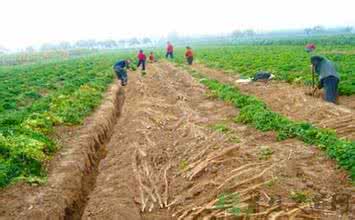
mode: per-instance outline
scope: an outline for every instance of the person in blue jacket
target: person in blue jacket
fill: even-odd
[[[128,59],[124,60],[120,60],[115,63],[113,67],[114,70],[118,78],[121,82],[122,87],[123,86],[126,86],[128,82],[127,69],[129,68],[130,60]]]

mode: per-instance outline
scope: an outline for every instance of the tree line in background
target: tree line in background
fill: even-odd
[[[47,43],[43,44],[38,48],[30,46],[21,50],[21,52],[25,52],[30,53],[40,51],[42,52],[58,50],[84,49],[106,49],[125,48],[129,48],[139,46],[154,46],[158,43],[150,39],[146,37],[147,38],[140,39],[136,38],[132,38],[124,40],[117,40],[119,41],[111,40],[103,40],[101,41],[93,39],[85,40],[80,40],[76,42],[72,43],[67,41],[65,41],[58,43]],[[10,52],[10,50],[0,45],[0,54]]]
[[[301,37],[305,39],[308,38],[323,36],[340,35],[350,35],[354,33],[354,27],[348,26],[344,27],[328,28],[321,26],[308,27],[310,28],[294,30],[285,30],[265,32],[258,32],[252,29],[242,30],[237,29],[230,33],[225,34],[190,36],[181,36],[176,32],[172,32],[167,35],[167,37],[158,39],[145,37],[141,39],[135,37],[128,39],[112,40],[114,39],[104,40],[96,40],[92,39],[86,40],[82,40],[72,43],[67,41],[58,43],[46,43],[37,48],[31,46],[21,50],[20,52],[32,53],[38,51],[44,52],[49,51],[80,49],[111,49],[126,48],[149,47],[156,47],[165,45],[167,41],[172,41],[176,45],[183,45],[213,42],[226,43],[258,43],[256,44],[264,43],[269,44],[270,39],[274,43],[279,40],[286,41],[290,39],[294,40],[294,38]],[[0,44],[0,55],[11,51]]]
[[[156,44],[149,38],[137,39],[139,38],[130,38],[132,39],[114,41],[116,40],[106,40],[100,41],[92,39],[86,40],[80,40],[74,43],[66,42],[62,42],[57,44],[49,43],[44,44],[38,49],[41,51],[62,50],[75,49],[106,49],[125,48],[134,47],[140,45],[148,46],[152,46]],[[32,47],[29,47],[24,50],[27,52],[33,52],[36,50]]]

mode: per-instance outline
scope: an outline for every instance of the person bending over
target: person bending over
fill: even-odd
[[[121,82],[122,87],[123,86],[126,86],[128,82],[127,70],[129,67],[130,61],[131,63],[130,59],[125,59],[127,60],[120,60],[115,63],[113,67],[114,70],[118,78]]]
[[[338,85],[340,81],[340,77],[336,70],[336,69],[333,63],[324,57],[320,56],[312,56],[311,58],[312,70],[317,74],[319,78],[319,82],[318,89],[320,89],[324,88],[325,92],[325,96],[324,97],[325,101],[329,102],[336,103],[338,95]]]

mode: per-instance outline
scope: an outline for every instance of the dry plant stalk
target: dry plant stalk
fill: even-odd
[[[186,177],[190,180],[191,180],[206,168],[212,161],[221,157],[238,148],[239,148],[239,145],[234,145],[230,147],[228,147],[226,148],[221,151],[219,151],[215,156],[214,154],[215,152],[210,153],[207,157],[207,158],[199,162],[192,170],[187,173],[186,173],[185,177]]]
[[[171,164],[170,162],[164,170],[164,180],[165,184],[164,197],[164,204],[166,208],[168,205],[169,193],[168,195],[169,189],[169,185],[167,177],[167,171],[171,168]]]

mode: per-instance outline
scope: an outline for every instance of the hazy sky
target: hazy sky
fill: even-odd
[[[238,0],[118,0],[0,0],[0,44],[10,48],[20,47],[47,42],[72,41],[80,39],[88,39],[92,38],[101,39],[152,36],[163,36],[172,31],[187,35],[200,33],[205,34],[224,32],[229,32],[235,29],[242,29],[251,28],[259,30],[294,28],[302,28],[317,25],[334,26],[355,25],[355,0],[246,0],[242,1]]]

